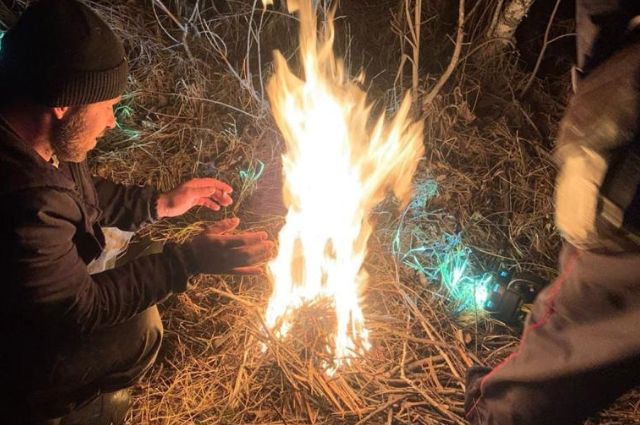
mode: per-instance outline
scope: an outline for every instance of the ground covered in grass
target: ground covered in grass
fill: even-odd
[[[156,365],[136,388],[130,422],[136,424],[464,424],[464,373],[474,363],[494,365],[516,348],[519,333],[473,308],[473,297],[454,291],[471,287],[499,270],[532,272],[550,281],[555,274],[560,241],[554,229],[552,198],[554,170],[550,155],[554,132],[569,91],[567,76],[533,74],[512,47],[489,50],[486,36],[499,0],[467,2],[462,41],[456,50],[458,7],[447,0],[424,3],[418,57],[410,47],[412,2],[384,0],[344,0],[338,9],[336,46],[354,76],[362,68],[367,74],[365,86],[376,111],[394,112],[405,89],[417,88],[416,116],[425,119],[425,156],[415,177],[413,202],[401,209],[391,198],[377,208],[373,217],[376,226],[365,265],[371,278],[366,294],[364,311],[373,347],[364,359],[328,378],[318,366],[327,358],[323,348],[334,319],[322,303],[304,307],[288,340],[277,341],[264,331],[262,317],[271,289],[265,277],[195,277],[188,293],[168,299],[161,307],[166,337]],[[271,71],[271,50],[280,49],[296,68],[296,21],[281,4],[264,12],[260,2],[240,0],[90,1],[125,40],[131,66],[130,86],[117,111],[118,127],[90,158],[96,172],[122,182],[154,185],[166,190],[189,178],[211,176],[233,184],[235,204],[222,212],[194,211],[177,220],[165,220],[143,230],[137,240],[185,241],[211,222],[227,216],[240,216],[243,229],[267,229],[274,237],[283,223],[281,168],[282,139],[270,115],[264,88]],[[637,394],[630,394],[591,424],[638,424]],[[6,9],[18,14],[26,4],[16,0]],[[570,32],[570,24],[560,20],[552,30]],[[3,10],[2,22],[10,21],[10,13]],[[318,1],[320,10],[327,10],[327,1]],[[341,208],[327,200],[327,208]],[[537,31],[544,33],[546,20]]]

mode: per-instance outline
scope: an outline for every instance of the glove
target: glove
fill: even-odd
[[[262,272],[264,263],[273,258],[275,251],[274,243],[268,239],[267,233],[262,231],[231,234],[232,231],[236,229],[240,222],[239,218],[232,218],[219,221],[208,228],[189,242],[182,245],[182,249],[188,259],[188,270],[190,274],[204,273],[209,274],[258,274]]]

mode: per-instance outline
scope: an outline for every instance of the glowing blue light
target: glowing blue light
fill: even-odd
[[[251,163],[246,170],[241,170],[239,173],[240,179],[242,182],[242,187],[240,193],[251,192],[256,188],[258,180],[260,179],[263,174],[266,167],[264,162],[257,160]]]
[[[409,211],[415,213],[422,212],[425,208],[428,201],[433,198],[439,195],[438,186],[436,181],[432,179],[428,178],[427,179],[414,183],[414,196],[409,206]]]
[[[438,256],[439,271],[439,279],[442,284],[457,307],[456,311],[483,309],[489,294],[489,290],[488,286],[492,279],[491,275],[486,273],[480,274],[474,274],[471,269],[471,263],[469,259],[470,249],[462,248],[460,244],[455,249],[443,253]]]
[[[476,307],[477,306],[481,308],[484,308],[488,299],[489,295],[489,291],[487,287],[487,285],[480,285],[476,287],[475,300]]]
[[[438,194],[438,187],[435,180],[427,178],[414,184],[415,196],[400,217],[399,223],[392,236],[391,249],[394,255],[405,265],[423,275],[431,282],[439,282],[443,290],[451,301],[453,309],[459,313],[470,310],[474,311],[484,309],[488,301],[494,279],[490,273],[477,273],[470,258],[472,251],[463,245],[461,233],[445,233],[434,239],[433,234],[437,234],[441,229],[435,225],[426,225],[430,221],[425,219],[429,214],[426,210],[427,202]]]
[[[122,124],[123,121],[129,119],[133,114],[133,109],[128,105],[119,105],[115,107],[114,113],[116,117],[116,126],[127,138],[127,140],[136,140],[140,139],[140,131],[133,129],[127,127]]]
[[[251,164],[247,170],[242,170],[239,172],[240,178],[244,183],[249,184],[253,184],[259,180],[263,173],[265,169],[265,165],[261,160],[256,160],[256,164]]]
[[[130,118],[131,117],[133,113],[133,109],[128,105],[119,105],[115,108],[114,112],[117,118],[117,121],[121,121],[121,120]],[[117,125],[120,126],[119,122]]]

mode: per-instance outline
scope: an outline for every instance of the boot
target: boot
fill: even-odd
[[[124,421],[131,403],[131,398],[128,388],[114,392],[102,394],[87,404],[73,411],[60,420],[59,425],[122,425]]]

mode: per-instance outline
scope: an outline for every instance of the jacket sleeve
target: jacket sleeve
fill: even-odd
[[[77,237],[76,224],[82,222],[81,212],[71,195],[61,191],[43,190],[31,190],[22,193],[12,200],[11,212],[3,211],[9,224],[5,229],[4,242],[11,247],[0,263],[4,263],[10,277],[9,282],[17,288],[15,302],[20,303],[22,312],[53,331],[62,331],[66,333],[89,333],[97,329],[123,322],[173,293],[185,291],[188,277],[187,264],[180,246],[168,244],[163,253],[140,258],[124,266],[90,276],[74,241]]]
[[[577,66],[584,76],[607,60],[617,51],[621,50],[630,42],[637,41],[640,22],[640,1],[636,0],[577,0],[576,9],[577,57]]]
[[[154,222],[158,219],[156,208],[156,204],[158,193],[155,189],[147,186],[125,185],[115,183],[101,177],[94,176],[93,181],[97,193],[99,206],[103,213],[101,220],[101,225],[107,227],[116,227],[122,230],[131,231],[135,231],[145,224]]]

